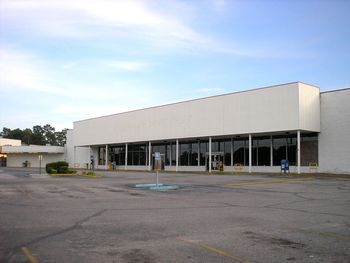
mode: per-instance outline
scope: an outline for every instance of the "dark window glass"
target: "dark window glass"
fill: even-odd
[[[209,148],[208,149],[209,145],[208,147],[209,143],[208,140],[201,140],[200,143],[200,165],[202,166],[206,165],[206,159]]]
[[[167,144],[166,147],[165,163],[165,165],[170,165],[171,161],[171,156],[172,158],[171,153],[171,144]]]
[[[245,145],[249,143],[248,142],[246,139],[238,139],[240,140],[234,139],[233,144],[233,165],[237,164],[246,165],[245,154]]]
[[[227,140],[225,140],[224,145],[224,165],[229,166],[231,165],[231,139]]]
[[[304,166],[309,166],[311,162],[312,163],[317,163],[318,165],[318,134],[316,133],[313,133],[309,134],[301,134],[301,141],[300,145],[301,151],[301,165]]]
[[[275,136],[273,138],[273,164],[276,166],[280,166],[281,160],[286,159],[287,155],[286,140],[286,138],[285,137],[277,136],[279,137]]]
[[[101,165],[105,165],[105,161],[106,149],[105,147],[99,147],[98,152],[98,164]]]
[[[271,141],[270,137],[256,137],[252,139],[252,165],[255,166],[269,166],[270,164],[270,145]],[[249,159],[247,162],[249,163]]]
[[[198,166],[198,142],[193,142],[191,145],[191,150],[190,161],[190,165],[193,166]]]
[[[176,143],[173,143],[171,146],[171,151],[172,161],[171,159],[172,165],[176,165]]]
[[[185,142],[181,142],[180,144],[179,142],[179,152],[180,166],[188,166],[189,164],[190,146],[190,144]]]
[[[296,165],[296,134],[291,134],[293,135],[275,136],[273,138],[273,164],[276,166],[280,166],[280,163],[282,159],[286,159],[288,160],[290,165]]]
[[[110,149],[111,154],[110,159],[113,163],[114,161],[116,165],[125,165],[125,145],[122,145],[118,146],[111,146]]]

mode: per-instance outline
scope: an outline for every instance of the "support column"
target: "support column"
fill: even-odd
[[[231,159],[230,164],[232,168],[233,165],[233,147],[234,145],[232,137],[231,140],[231,153],[230,151],[231,155]]]
[[[212,166],[211,168],[212,162],[211,163],[212,148],[212,140],[210,136],[209,139],[209,153],[208,160],[209,164],[208,162],[209,168],[209,174],[212,170]]]
[[[252,171],[252,137],[250,133],[249,135],[249,173],[253,172]]]
[[[272,135],[270,138],[270,165],[272,168],[273,164],[273,144]]]
[[[148,170],[151,171],[151,143],[149,140],[149,144],[148,149],[149,150],[148,155]]]
[[[92,171],[94,168],[94,164],[95,166],[94,162],[94,158],[93,154],[91,150],[92,150],[91,146],[89,146],[89,150],[88,163],[88,168],[89,166]]]
[[[169,145],[170,149],[169,154],[169,166],[172,166],[172,144],[170,141]]]
[[[127,170],[128,156],[128,144],[125,144],[125,170]]]
[[[76,165],[76,146],[74,146],[73,161],[73,168],[77,168]]]
[[[198,154],[197,154],[198,168],[200,165],[200,142],[198,139]]]
[[[179,158],[178,154],[179,156],[179,143],[177,138],[176,143],[176,172],[178,172],[178,165],[179,163],[178,162]]]
[[[109,168],[108,165],[108,145],[106,145],[105,152],[105,168],[108,169]]]
[[[297,133],[297,173],[300,174],[300,170],[301,158],[300,141],[300,130],[298,130]]]

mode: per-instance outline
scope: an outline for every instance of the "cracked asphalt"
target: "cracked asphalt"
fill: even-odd
[[[65,178],[55,178],[31,174],[39,172],[33,169],[14,169],[0,167],[0,262],[64,262],[271,262],[350,262],[350,178],[320,178],[312,177],[296,181],[287,176],[232,175],[160,174],[160,183],[180,185],[179,190],[157,191],[137,189],[131,186],[141,183],[153,183],[155,179],[153,173],[131,172],[99,172],[105,177],[97,179],[83,177]]]

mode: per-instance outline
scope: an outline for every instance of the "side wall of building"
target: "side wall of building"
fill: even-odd
[[[87,164],[89,164],[90,160],[90,148],[88,147],[76,147],[74,153],[74,134],[73,130],[68,130],[67,132],[66,139],[65,152],[66,160],[69,164],[70,167],[75,168],[87,168]]]
[[[27,161],[30,163],[30,167],[39,167],[40,163],[37,152],[32,154],[30,153],[11,153],[7,155],[7,167],[23,167],[23,162]],[[65,157],[64,153],[59,153],[61,154],[42,154],[43,156],[41,164],[41,167],[45,167],[46,164],[51,162],[64,161]]]
[[[319,172],[345,173],[350,173],[350,89],[321,93],[321,131],[319,135]]]

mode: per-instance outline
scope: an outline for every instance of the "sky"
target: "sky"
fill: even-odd
[[[34,125],[50,124],[58,130],[65,128],[73,128],[74,121],[169,103],[297,81],[301,81],[318,86],[323,91],[350,87],[350,1],[344,0],[265,0],[194,0],[172,1],[150,0],[146,1],[118,0],[0,0],[0,131],[4,128],[30,128]]]

